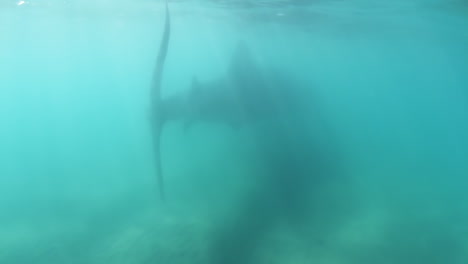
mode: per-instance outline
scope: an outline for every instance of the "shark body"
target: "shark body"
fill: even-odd
[[[225,75],[213,80],[204,81],[200,81],[197,77],[193,77],[191,87],[183,92],[176,94],[161,101],[161,110],[165,121],[183,121],[186,129],[195,123],[213,123],[224,124],[236,127],[278,117],[284,108],[287,101],[283,96],[281,90],[276,88],[283,88],[280,81],[265,78],[265,72],[261,71],[255,62],[251,53],[247,46],[244,42],[239,42],[233,54],[231,62],[228,66]]]

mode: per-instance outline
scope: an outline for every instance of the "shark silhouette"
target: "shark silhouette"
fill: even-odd
[[[245,42],[241,41],[237,44],[230,63],[224,76],[211,80],[201,82],[197,77],[193,77],[191,87],[184,91],[165,98],[161,98],[161,83],[165,60],[168,50],[171,27],[168,4],[166,0],[165,7],[166,16],[164,30],[154,73],[151,94],[151,119],[156,168],[161,200],[165,199],[163,172],[161,160],[161,136],[165,123],[171,121],[182,121],[186,130],[195,122],[218,123],[237,127],[247,124],[254,124],[267,120],[277,120],[284,115],[284,109],[292,110],[296,105],[297,98],[290,97],[293,93],[288,84],[284,84],[278,74],[268,74],[269,78],[265,78],[265,72],[260,70]]]

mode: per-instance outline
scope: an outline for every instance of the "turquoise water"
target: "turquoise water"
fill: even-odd
[[[462,1],[187,1],[170,2],[172,29],[162,87],[162,98],[183,95],[190,91],[194,75],[202,84],[228,74],[238,42],[244,41],[252,53],[258,72],[241,64],[239,72],[248,71],[249,97],[239,99],[239,104],[252,103],[260,109],[259,118],[240,125],[196,119],[187,130],[183,121],[168,122],[164,128],[161,151],[167,200],[164,204],[159,198],[149,117],[151,79],[163,29],[164,6],[162,1],[2,1],[0,5],[0,263],[34,263],[322,263],[326,264],[371,263],[468,263],[468,121],[468,5]],[[280,93],[272,97],[264,91]]]

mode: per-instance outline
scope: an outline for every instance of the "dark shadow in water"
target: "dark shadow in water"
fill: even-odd
[[[266,237],[278,225],[287,224],[301,233],[301,228],[310,223],[310,216],[314,215],[310,202],[311,195],[326,181],[335,177],[338,172],[339,164],[337,154],[333,153],[336,148],[329,139],[319,138],[317,130],[325,128],[318,122],[319,118],[310,118],[308,112],[303,112],[309,103],[298,97],[290,97],[291,106],[268,125],[258,127],[254,132],[258,151],[268,172],[264,175],[258,175],[257,187],[255,191],[245,198],[243,205],[233,210],[237,210],[229,221],[221,223],[222,228],[215,233],[210,262],[211,264],[258,263],[256,254],[263,245]],[[312,124],[305,120],[313,120]]]

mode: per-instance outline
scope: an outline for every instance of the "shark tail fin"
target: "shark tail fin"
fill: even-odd
[[[166,196],[165,194],[164,181],[162,166],[161,151],[161,136],[163,124],[164,123],[160,120],[156,120],[157,122],[155,125],[154,134],[155,132],[154,138],[154,152],[156,168],[157,180],[160,198],[164,203]]]
[[[169,8],[168,5],[168,0],[165,0],[165,21],[163,34],[156,63],[153,83],[152,88],[152,97],[153,109],[155,112],[153,123],[153,140],[156,171],[160,197],[163,202],[165,201],[164,181],[161,156],[161,135],[164,122],[164,116],[163,107],[161,104],[161,84],[163,73],[164,65],[168,49],[171,28]]]

